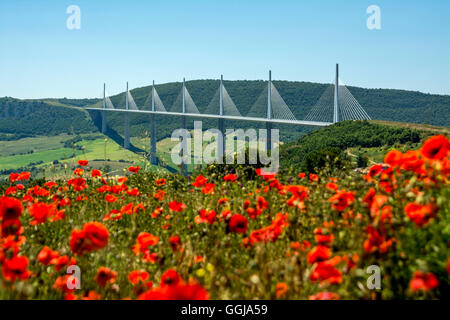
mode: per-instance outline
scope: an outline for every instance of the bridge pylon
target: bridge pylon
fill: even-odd
[[[336,75],[335,79],[334,96],[334,106],[333,123],[336,123],[340,121],[339,118],[339,111],[340,113],[339,106],[339,64],[336,64]]]
[[[101,113],[101,130],[102,134],[105,134],[107,130],[106,115],[106,111],[104,110]],[[106,85],[104,82],[103,99],[103,109],[107,109],[106,108]]]
[[[268,98],[267,115],[267,119],[270,120],[272,119],[272,74],[270,69],[269,71],[268,92]],[[266,123],[267,137],[266,144],[266,148],[267,152],[271,151],[272,141],[271,133],[272,127],[272,122],[268,121]]]

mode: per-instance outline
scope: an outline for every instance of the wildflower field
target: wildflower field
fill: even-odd
[[[231,172],[210,171],[195,174],[189,178],[174,174],[160,175],[132,167],[122,177],[110,177],[90,168],[88,161],[79,160],[71,179],[57,181],[35,180],[26,172],[11,174],[8,181],[0,186],[0,216],[1,226],[0,249],[0,299],[441,299],[449,296],[450,246],[450,144],[447,137],[439,135],[427,139],[419,150],[406,152],[390,151],[385,157],[384,163],[371,166],[366,173],[340,170],[331,174],[262,175],[261,171],[237,168]],[[372,273],[378,266],[381,279],[379,289],[370,287]]]

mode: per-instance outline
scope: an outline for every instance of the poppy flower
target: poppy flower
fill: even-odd
[[[186,205],[184,203],[175,201],[173,201],[169,203],[169,208],[173,211],[179,212],[183,211],[186,207]]]
[[[332,292],[318,292],[318,293],[309,297],[309,300],[339,300],[340,298],[341,297],[337,294]]]
[[[422,205],[423,204],[413,203],[408,203],[404,208],[404,210],[407,216],[419,227],[423,226],[429,222],[431,218],[433,218],[438,209],[436,205],[432,204]]]
[[[131,166],[128,168],[129,172],[136,173],[138,173],[140,170],[141,169],[140,166]]]
[[[83,167],[83,166],[87,166],[88,164],[88,160],[78,160],[78,164]]]
[[[138,296],[138,300],[205,300],[209,299],[209,295],[208,291],[204,289],[201,285],[196,283],[192,284],[180,283],[176,285],[164,285],[153,289],[149,291],[145,292]]]
[[[439,282],[435,275],[434,274],[429,272],[425,273],[420,271],[416,271],[415,273],[414,271],[413,277],[410,282],[410,287],[413,292],[422,291],[429,291],[434,289],[438,287],[439,286]]]
[[[131,271],[128,276],[128,279],[131,284],[136,285],[140,282],[144,282],[148,280],[149,276],[148,272],[147,272],[144,270],[133,270],[135,271]]]
[[[118,276],[117,272],[114,271],[109,268],[104,267],[100,267],[97,272],[97,273],[94,278],[95,281],[99,286],[104,287],[108,284],[113,284],[116,280]]]
[[[331,205],[333,209],[340,211],[344,211],[349,205],[353,203],[354,199],[354,193],[352,192],[348,192],[345,190],[341,190],[328,199],[330,203],[331,201]]]
[[[248,227],[248,219],[240,214],[234,214],[230,219],[228,223],[228,228],[230,232],[235,233],[240,233],[242,234],[246,232]]]
[[[102,174],[100,170],[94,169],[91,171],[91,176],[94,177],[101,177]]]
[[[203,186],[203,185],[209,180],[202,175],[198,175],[200,176],[197,176],[195,180],[195,181],[191,184],[195,187],[199,188]]]
[[[3,220],[16,219],[20,217],[23,211],[23,207],[21,201],[17,200],[18,199],[2,196],[4,197],[0,197],[0,220]]]
[[[319,245],[315,247],[307,254],[307,259],[310,264],[313,264],[317,262],[324,261],[329,259],[331,255],[331,251],[329,247],[321,245]]]
[[[179,236],[175,235],[170,237],[169,240],[170,245],[173,251],[177,251],[178,249],[181,245],[181,241]]]
[[[302,172],[298,174],[298,176],[301,180],[302,179],[306,176],[306,174]]]
[[[340,271],[334,266],[334,262],[328,261],[318,262],[310,276],[310,281],[318,281],[318,280],[322,283],[334,284],[338,284],[342,282],[342,275]]]
[[[149,246],[153,246],[157,245],[159,241],[159,237],[154,235],[147,232],[141,232],[138,236],[136,240],[136,244],[132,247],[133,252],[137,255],[140,255],[140,253],[144,253],[144,254],[149,252]]]
[[[205,194],[209,194],[214,193],[215,189],[214,191],[215,185],[212,183],[206,183],[202,189],[201,188],[201,192]]]
[[[237,176],[234,174],[229,174],[224,177],[224,181],[231,182],[233,182],[237,180]]]
[[[288,291],[289,288],[287,284],[283,282],[280,282],[276,284],[276,296],[277,298],[281,298],[281,297],[285,296]]]
[[[441,160],[447,156],[450,150],[450,142],[445,136],[441,135],[436,135],[426,140],[420,150],[421,154],[425,157],[429,159],[436,160]]]
[[[161,201],[163,200],[165,195],[165,191],[161,190],[157,190],[157,191],[153,196],[155,200]]]
[[[102,224],[98,222],[91,222],[83,225],[82,230],[73,229],[69,243],[71,249],[74,254],[81,255],[88,252],[99,250],[103,248],[107,245],[109,237],[109,233],[107,228]]]
[[[168,285],[173,286],[171,285],[176,285],[181,282],[182,279],[181,278],[179,274],[173,269],[168,269],[161,277],[161,285]]]
[[[105,196],[105,201],[109,202],[110,203],[114,203],[117,199],[117,197],[113,195],[108,194],[108,195]]]
[[[63,267],[76,264],[76,259],[74,258],[70,258],[66,255],[62,256],[58,256],[52,259],[49,263],[50,265],[54,265],[56,271],[60,271]]]
[[[82,176],[84,174],[84,170],[81,168],[76,168],[73,173],[75,174],[73,175]]]
[[[139,192],[138,188],[134,188],[130,190],[127,190],[127,194],[131,196],[135,196],[139,195],[140,192]]]
[[[46,266],[50,264],[50,261],[60,256],[59,252],[53,250],[47,246],[44,246],[39,253],[37,257],[37,260],[41,263]]]
[[[6,281],[14,282],[18,279],[25,280],[30,277],[31,273],[27,268],[28,266],[28,258],[24,256],[15,256],[10,259],[5,259],[3,263],[2,269],[3,277]]]
[[[211,224],[215,222],[216,218],[216,212],[213,210],[207,211],[209,210],[203,209],[200,212],[200,216],[197,216],[195,220],[196,223],[198,224],[203,223],[207,223]]]
[[[54,204],[49,204],[38,202],[29,207],[28,209],[33,219],[30,223],[32,225],[37,225],[45,222],[50,218],[57,215],[58,213]]]
[[[157,179],[155,183],[157,187],[158,186],[162,186],[166,184],[166,180],[163,178],[159,179]]]

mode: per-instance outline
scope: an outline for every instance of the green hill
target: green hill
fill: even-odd
[[[417,148],[423,139],[437,133],[448,135],[450,131],[445,128],[440,128],[423,125],[416,125],[412,128],[404,124],[390,122],[381,124],[376,121],[344,121],[312,132],[302,137],[297,141],[284,144],[281,149],[280,156],[281,169],[287,169],[294,168],[299,171],[316,172],[326,167],[341,166],[360,166],[365,167],[369,161],[377,162],[382,161],[385,154],[392,148],[403,150]],[[354,164],[350,162],[359,162],[363,162]],[[338,163],[333,163],[335,159]]]

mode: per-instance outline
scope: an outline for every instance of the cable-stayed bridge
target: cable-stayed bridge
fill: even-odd
[[[181,116],[181,127],[186,129],[186,117],[207,118],[218,119],[218,129],[224,134],[224,120],[235,120],[261,122],[266,123],[268,136],[267,143],[267,149],[271,148],[270,135],[273,123],[323,127],[343,120],[359,120],[370,119],[370,117],[339,78],[339,66],[336,64],[336,74],[334,83],[327,88],[318,101],[310,110],[305,119],[298,121],[272,82],[271,72],[269,70],[269,78],[267,86],[245,116],[243,116],[228,93],[223,83],[223,76],[221,76],[220,85],[215,95],[204,112],[201,114],[187,89],[183,78],[182,89],[170,108],[166,108],[159,96],[153,82],[152,89],[142,107],[137,106],[127,86],[125,97],[125,108],[116,108],[113,104],[106,91],[106,85],[104,85],[103,108],[86,108],[84,109],[102,112],[102,132],[106,133],[106,112],[124,112],[124,148],[130,148],[129,119],[129,113],[150,114],[150,135],[151,145],[150,156],[152,164],[157,164],[156,153],[156,124],[155,115]]]

